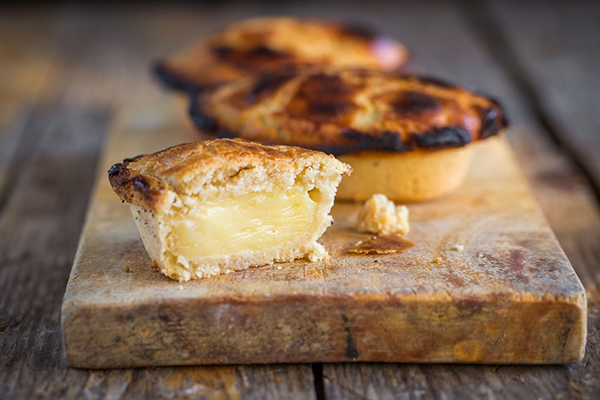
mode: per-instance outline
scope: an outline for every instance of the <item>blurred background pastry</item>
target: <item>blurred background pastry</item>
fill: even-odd
[[[289,17],[263,17],[236,22],[193,45],[180,53],[169,56],[158,62],[154,69],[157,77],[170,88],[192,93],[238,79],[249,74],[263,73],[292,67],[310,65],[357,66],[389,70],[397,69],[404,64],[408,56],[407,51],[403,45],[379,34],[367,27],[337,23],[329,21],[293,18]]]
[[[460,184],[468,168],[473,143],[495,135],[508,124],[499,104],[491,98],[439,80],[373,69],[341,68],[305,68],[301,70],[282,70],[240,80],[203,93],[195,97],[190,110],[193,121],[202,131],[221,137],[238,137],[259,142],[293,145],[319,150],[332,154],[353,167],[354,173],[341,183],[337,198],[347,200],[365,200],[380,192],[395,201],[418,201],[436,198],[450,192]]]

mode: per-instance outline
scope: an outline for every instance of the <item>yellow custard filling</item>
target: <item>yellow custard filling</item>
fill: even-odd
[[[188,259],[210,256],[234,255],[245,251],[267,251],[271,249],[284,247],[287,242],[296,242],[300,236],[305,237],[310,234],[314,226],[319,192],[315,189],[308,191],[295,185],[289,188],[266,192],[256,192],[199,204],[183,218],[175,222],[169,238],[171,251]]]

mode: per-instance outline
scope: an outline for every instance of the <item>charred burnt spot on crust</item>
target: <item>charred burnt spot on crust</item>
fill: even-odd
[[[134,162],[140,159],[141,157],[145,156],[145,154],[141,154],[133,157],[124,159],[123,162],[124,163],[129,163]]]
[[[189,114],[192,120],[197,127],[202,131],[206,133],[214,134],[218,130],[218,125],[215,119],[204,112],[201,97],[201,95],[197,95],[192,97],[189,109]]]
[[[121,174],[121,173],[124,169],[124,164],[122,163],[117,163],[110,167],[109,171],[108,169],[108,173],[109,179],[111,179]]]
[[[266,59],[279,60],[283,60],[292,58],[292,55],[289,53],[273,49],[266,46],[262,45],[253,48],[246,53],[249,57],[253,57]]]
[[[120,186],[124,184],[129,178],[131,174],[130,170],[127,167],[127,161],[125,160],[121,163],[117,163],[110,167],[108,171],[109,180],[113,186],[115,185]]]
[[[152,187],[145,177],[140,175],[135,175],[137,176],[132,177],[132,183],[135,190],[143,192],[147,192],[151,190]]]
[[[153,187],[150,182],[148,182],[147,178],[141,175],[136,175],[131,178],[131,182],[133,190],[139,193],[144,202],[151,203],[155,197],[161,193],[161,190]]]
[[[498,117],[497,119],[501,127],[501,128],[505,128],[509,126],[509,118],[508,118],[504,107],[502,103],[498,100],[494,98],[488,97],[488,98],[496,108],[497,109]]]
[[[275,65],[288,63],[295,58],[292,54],[269,47],[264,45],[260,45],[249,49],[237,49],[233,47],[225,46],[218,46],[211,49],[212,54],[218,59],[222,61],[234,64],[238,68],[246,70],[259,70],[266,65]]]
[[[498,110],[493,108],[489,109],[485,109],[480,107],[476,107],[481,116],[482,120],[481,131],[480,129],[479,138],[484,139],[492,136],[498,133],[500,129],[502,129],[501,123],[498,120]]]
[[[308,76],[302,84],[300,90],[309,97],[315,97],[322,96],[338,98],[348,96],[351,92],[351,90],[341,77],[336,75],[331,75],[323,73],[317,73]]]
[[[351,97],[356,90],[356,88],[349,85],[339,75],[330,75],[323,73],[319,73],[306,76],[300,85],[297,91],[288,104],[287,109],[291,115],[302,117],[317,123],[339,123],[350,116],[350,113],[358,107]]]
[[[422,92],[407,91],[399,94],[399,96],[391,102],[391,106],[395,113],[401,115],[415,115],[429,113],[439,110],[442,104],[437,99]]]
[[[127,160],[122,163],[118,163],[114,165],[109,169],[108,174],[110,183],[113,188],[121,198],[124,201],[131,203],[135,197],[127,188],[129,188],[139,194],[142,201],[148,204],[152,203],[156,197],[161,193],[161,190],[154,187],[151,184],[144,176],[138,175],[132,176],[132,171],[127,168]]]
[[[398,132],[390,131],[384,131],[378,136],[378,140],[380,144],[380,149],[388,151],[402,152],[407,151],[411,149],[410,145],[406,145],[402,140],[401,136]]]
[[[478,94],[487,99],[491,103],[491,107],[487,108],[477,106],[473,106],[480,116],[482,122],[479,134],[479,139],[484,139],[496,135],[499,131],[508,126],[508,121],[504,110],[500,102],[495,99],[485,95],[486,94]]]
[[[347,23],[341,23],[340,28],[341,33],[350,36],[355,37],[367,41],[372,41],[378,38],[379,34],[376,30],[369,26],[360,23],[351,22]]]
[[[341,133],[341,137],[348,142],[344,144],[318,146],[314,149],[337,156],[364,151],[404,152],[408,152],[418,148],[429,150],[439,150],[449,148],[456,148],[465,146],[472,142],[472,138],[470,133],[466,129],[458,127],[440,127],[424,133],[413,133],[408,143],[403,142],[401,134],[393,131],[384,131],[376,134],[361,132],[350,128],[345,130]]]
[[[205,89],[201,85],[195,84],[168,68],[164,62],[160,61],[154,64],[153,71],[154,76],[166,86],[170,88],[188,93],[193,95],[201,92]]]
[[[282,72],[282,73],[262,75],[257,81],[248,93],[246,97],[246,104],[251,105],[255,104],[262,98],[272,94],[284,84],[294,77],[293,72]]]
[[[381,132],[375,135],[374,134],[361,132],[350,128],[341,131],[341,137],[347,142],[343,144],[317,146],[313,149],[337,156],[363,151],[372,150],[395,152],[405,152],[411,150],[411,147],[402,142],[401,136],[398,132],[388,131]]]
[[[211,49],[212,54],[217,58],[222,60],[226,60],[229,59],[234,52],[234,48],[227,46],[216,46]]]
[[[351,147],[360,150],[377,150],[398,152],[402,152],[410,150],[410,148],[404,144],[399,133],[391,131],[384,131],[377,135],[366,133],[351,129],[347,129],[342,133],[342,137],[352,142]]]
[[[346,101],[323,101],[317,100],[309,103],[309,111],[312,117],[318,120],[331,120],[335,119],[341,115],[352,111],[354,104]]]
[[[426,75],[416,75],[415,78],[424,83],[431,84],[441,87],[448,88],[456,89],[459,87],[454,84],[450,83],[449,82],[439,78]]]
[[[458,127],[444,127],[440,128],[437,128],[431,131],[423,133],[413,133],[412,140],[414,144],[423,149],[438,149],[462,147],[468,144],[472,141],[471,134],[466,129]]]
[[[479,134],[479,139],[484,139],[496,135],[501,130],[505,128],[509,125],[505,110],[501,102],[486,93],[479,91],[474,91],[474,94],[485,99],[490,103],[490,107],[482,107],[475,104],[474,108],[478,113],[482,122]]]
[[[246,50],[242,50],[227,46],[218,46],[211,49],[212,53],[219,59],[229,61],[234,61],[246,58],[251,58],[284,59],[292,58],[292,55],[282,51],[276,50],[264,45],[260,45]]]

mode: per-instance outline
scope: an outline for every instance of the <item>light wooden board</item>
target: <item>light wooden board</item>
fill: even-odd
[[[179,284],[149,267],[150,263],[137,232],[128,206],[121,204],[108,185],[105,169],[123,158],[198,138],[197,134],[178,121],[178,113],[167,104],[125,116],[117,123],[107,148],[62,307],[62,325],[67,357],[72,366],[96,368],[165,365],[339,361],[397,361],[494,363],[555,363],[576,362],[582,357],[586,331],[586,293],[533,198],[504,139],[493,139],[479,145],[467,180],[457,193],[436,201],[410,205],[413,248],[400,254],[380,256],[346,255],[346,250],[367,235],[355,232],[354,225],[359,205],[340,203],[333,208],[334,224],[320,240],[332,255],[328,261],[317,263],[302,261],[252,269],[212,279]],[[451,250],[456,245],[465,246],[463,251]]]

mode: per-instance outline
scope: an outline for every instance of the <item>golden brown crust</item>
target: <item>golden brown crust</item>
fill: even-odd
[[[282,70],[280,71],[228,84],[198,96],[191,106],[190,112],[197,126],[203,130],[224,137],[239,137],[264,143],[273,143],[293,145],[320,150],[337,155],[369,150],[399,152],[405,152],[419,149],[430,150],[458,147],[492,136],[507,125],[503,110],[495,100],[434,79],[376,70],[345,68]]]
[[[244,169],[260,165],[281,170],[290,168],[292,164],[301,169],[319,163],[334,171],[341,173],[348,173],[351,168],[332,157],[321,152],[290,146],[269,146],[238,139],[217,139],[209,141],[201,141],[177,145],[152,154],[138,156],[113,165],[108,172],[109,180],[113,189],[123,201],[141,206],[150,210],[156,210],[158,206],[167,200],[170,190],[183,191],[193,177],[204,174],[210,177],[216,169],[228,169],[233,175]]]
[[[166,182],[162,182],[154,178],[143,175],[134,170],[129,168],[129,164],[135,162],[136,158],[131,159],[126,159],[121,163],[114,164],[108,171],[109,180],[113,189],[123,202],[140,205],[149,210],[156,210],[158,204],[162,203],[165,199],[168,187]],[[141,158],[146,156],[139,156]]]
[[[407,58],[407,51],[401,44],[380,36],[365,28],[330,22],[280,17],[271,17],[246,20],[232,24],[181,54],[169,57],[158,63],[155,72],[160,79],[171,87],[189,92],[193,92],[238,79],[249,74],[262,73],[292,66],[313,65],[360,66],[372,68],[395,69],[401,66]]]

